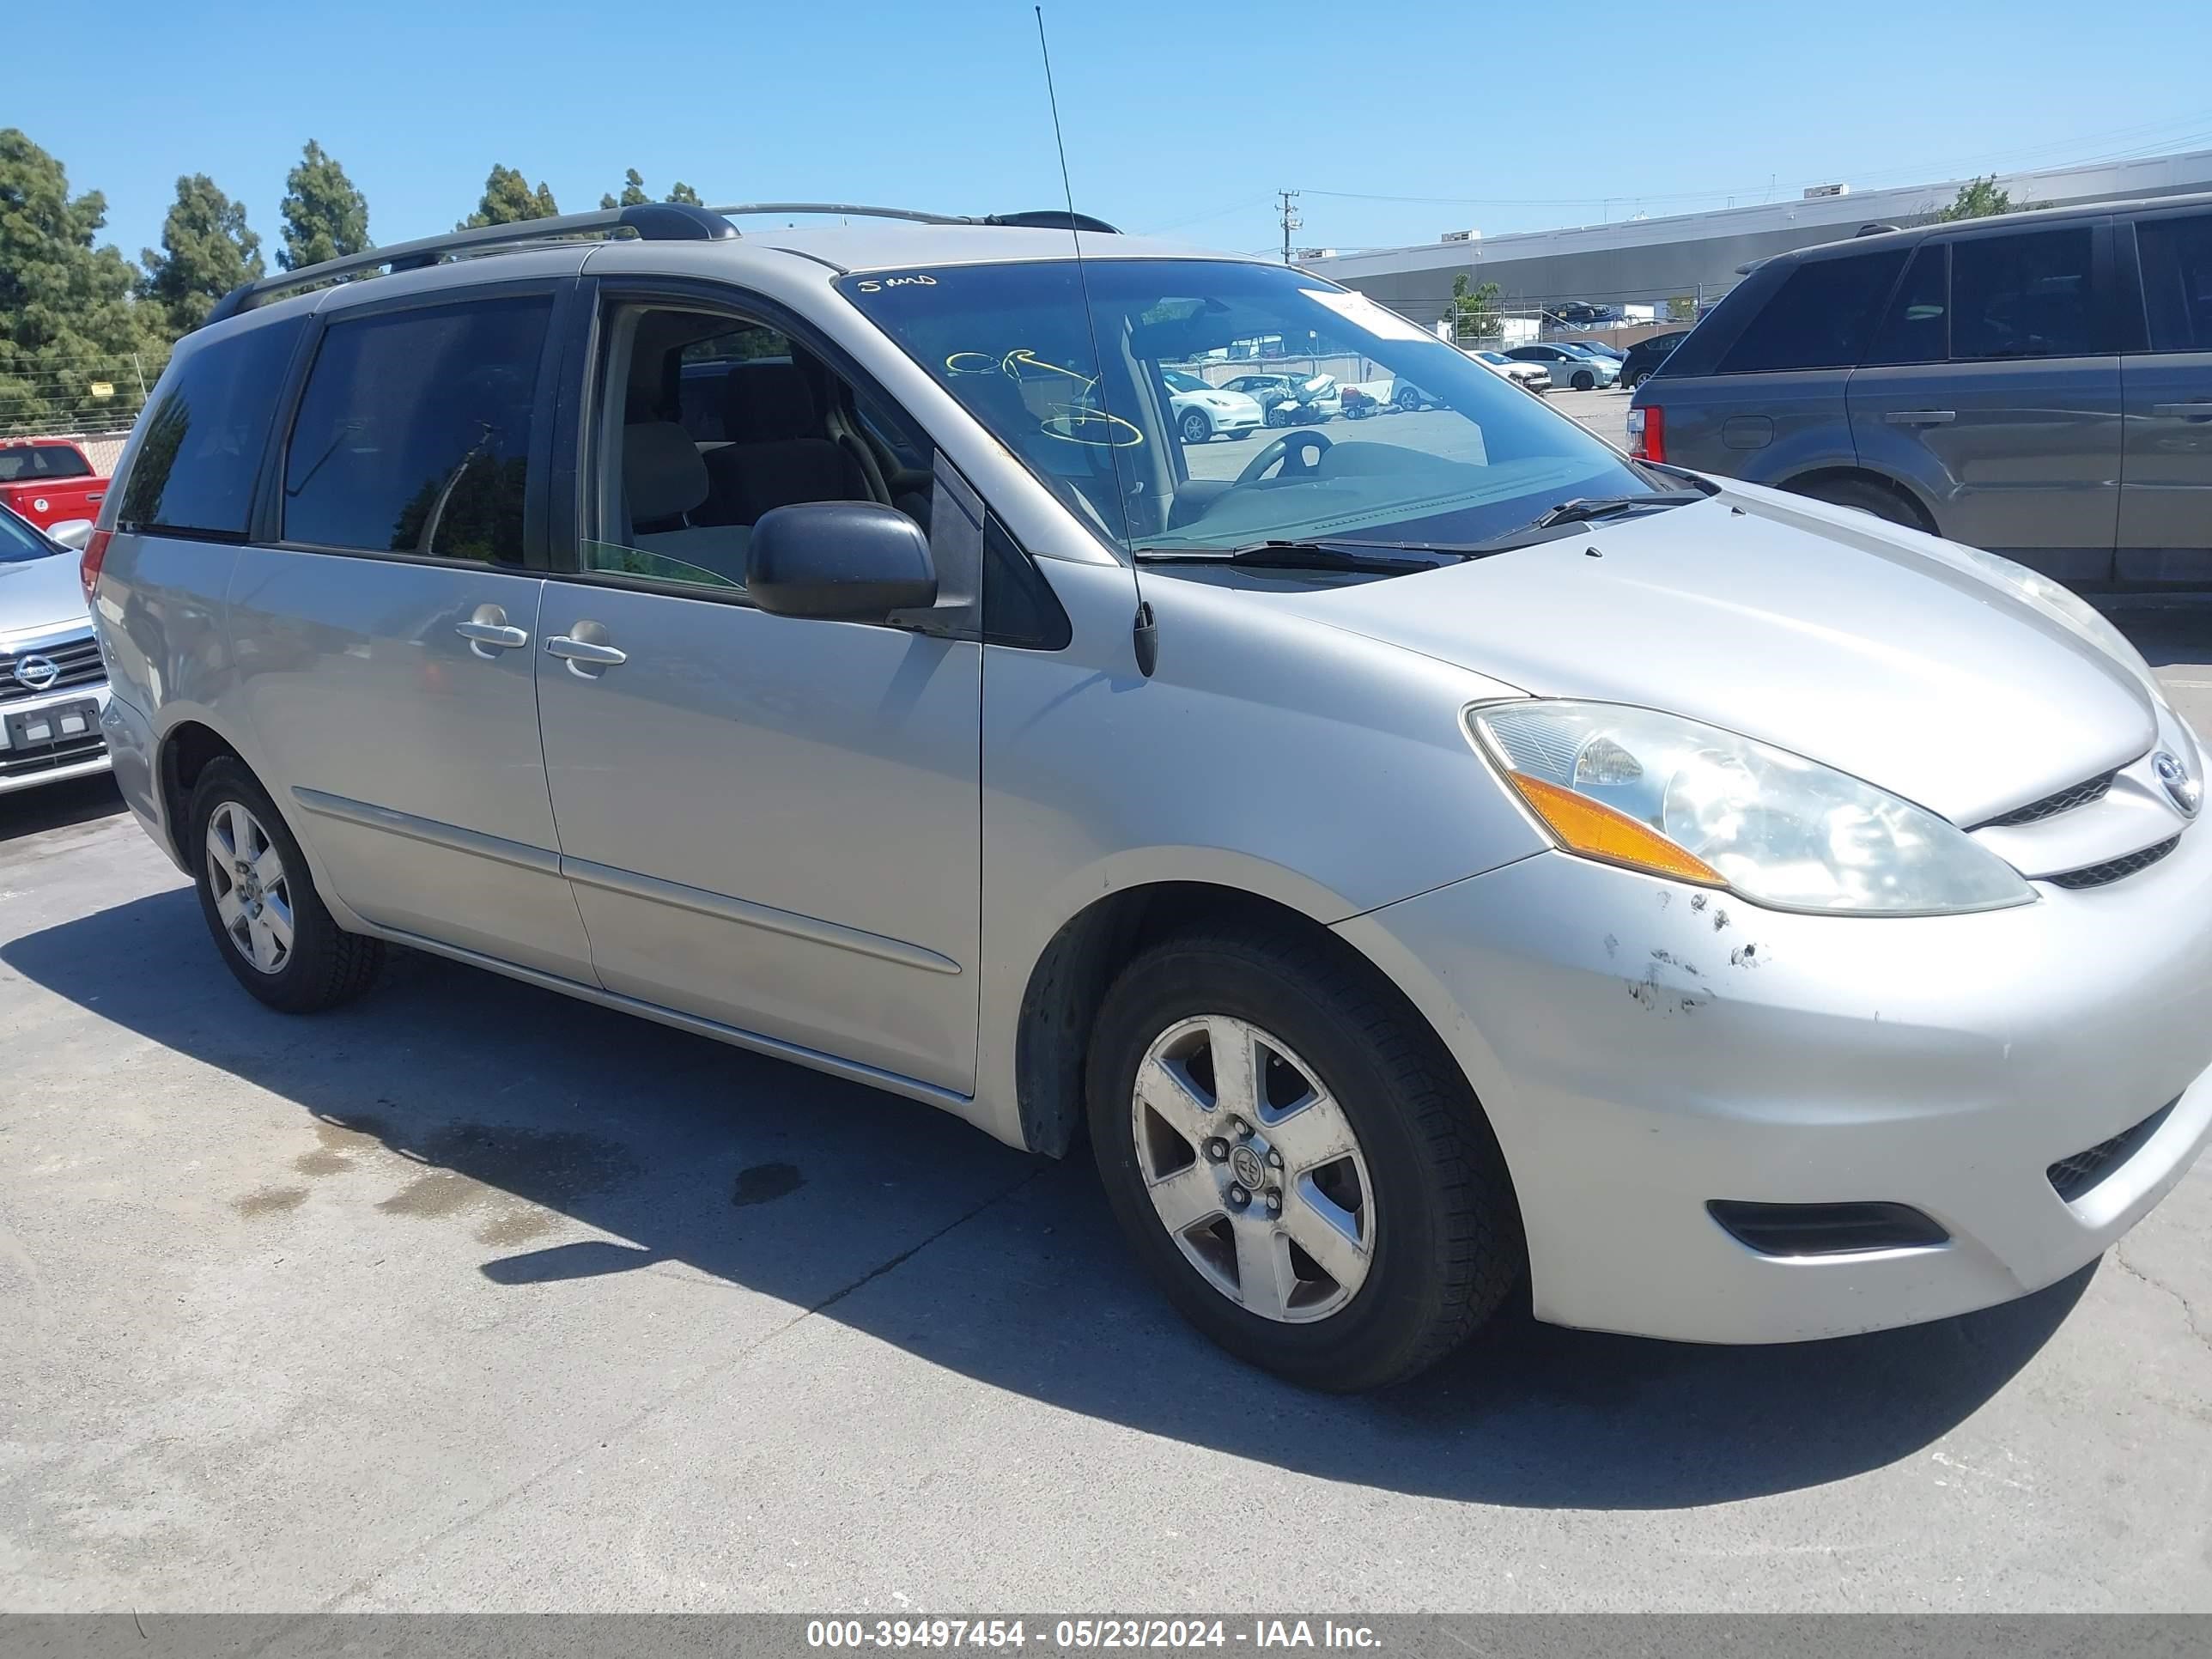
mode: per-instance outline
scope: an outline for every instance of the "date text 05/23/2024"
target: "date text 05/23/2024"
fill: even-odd
[[[1237,1622],[1218,1618],[907,1618],[867,1620],[854,1618],[812,1620],[805,1626],[808,1648],[828,1650],[922,1649],[1066,1651],[1327,1649],[1370,1651],[1381,1645],[1376,1633],[1369,1626],[1320,1619],[1255,1619]]]

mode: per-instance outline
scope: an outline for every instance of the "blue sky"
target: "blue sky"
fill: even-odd
[[[2172,0],[2088,9],[2044,0],[1874,0],[1852,7],[1588,1],[1558,8],[1224,0],[1046,5],[1078,206],[1125,227],[1239,250],[1275,244],[1274,191],[1303,190],[1301,246],[1426,241],[1449,228],[1501,232],[1745,203],[1840,179],[1861,188],[2212,144],[2212,97],[2197,70],[2212,53],[2212,4]],[[234,0],[213,13],[163,0],[99,0],[66,32],[87,75],[14,76],[0,114],[64,161],[73,187],[106,192],[110,238],[132,254],[155,240],[179,173],[209,172],[273,247],[284,173],[311,136],[342,161],[370,200],[372,235],[383,243],[443,230],[471,210],[495,160],[550,183],[564,209],[590,208],[635,165],[657,196],[682,177],[709,200],[828,198],[974,211],[1059,205],[1061,194],[1030,4],[979,0],[792,4],[592,0],[376,0],[338,6]],[[1654,80],[1630,70],[1648,56],[1678,66]]]

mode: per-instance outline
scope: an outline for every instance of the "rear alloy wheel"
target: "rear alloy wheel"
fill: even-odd
[[[1462,1078],[1433,1035],[1362,962],[1323,943],[1258,932],[1194,935],[1156,945],[1127,966],[1108,993],[1093,1033],[1088,1079],[1090,1127],[1103,1182],[1119,1224],[1163,1291],[1192,1323],[1231,1352],[1304,1385],[1342,1392],[1372,1388],[1412,1375],[1455,1346],[1506,1298],[1524,1261],[1517,1212],[1502,1158]]]
[[[316,891],[304,854],[264,790],[241,763],[221,757],[205,767],[193,789],[190,817],[198,862],[196,885],[204,915],[226,964],[245,988],[266,1004],[288,1012],[317,1012],[356,997],[374,981],[384,953],[380,941],[340,930]]]
[[[1212,435],[1211,423],[1203,413],[1194,410],[1187,412],[1182,418],[1180,427],[1182,441],[1185,446],[1198,446],[1207,442]]]
[[[1421,398],[1419,391],[1412,386],[1399,389],[1395,397],[1395,401],[1400,410],[1406,412],[1415,412],[1421,407]]]
[[[1885,521],[1906,528],[1926,531],[1930,529],[1909,502],[1892,489],[1869,479],[1844,477],[1815,481],[1796,492],[1830,504],[1859,509]]]

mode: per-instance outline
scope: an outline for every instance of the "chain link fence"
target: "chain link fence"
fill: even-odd
[[[101,476],[111,475],[161,366],[140,353],[27,365],[0,364],[0,439],[58,438],[76,442]]]

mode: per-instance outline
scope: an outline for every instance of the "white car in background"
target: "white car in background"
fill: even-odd
[[[1264,411],[1258,401],[1244,393],[1218,388],[1187,371],[1163,368],[1162,374],[1170,390],[1173,416],[1181,441],[1187,446],[1206,443],[1218,434],[1237,439],[1247,438],[1264,424]]]
[[[1543,364],[1521,362],[1507,356],[1501,350],[1461,348],[1474,360],[1532,393],[1540,394],[1549,390],[1553,383],[1550,370]]]

